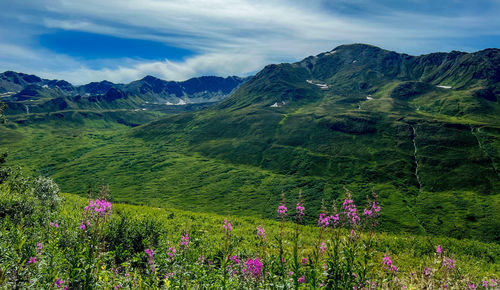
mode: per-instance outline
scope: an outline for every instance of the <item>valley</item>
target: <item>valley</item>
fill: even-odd
[[[344,197],[346,187],[358,202],[373,191],[379,194],[384,211],[380,221],[380,230],[396,233],[428,234],[499,242],[500,236],[500,180],[497,169],[500,165],[500,107],[496,96],[499,90],[498,69],[491,65],[499,58],[499,50],[487,50],[471,54],[457,52],[433,54],[415,57],[388,51],[373,46],[356,44],[337,47],[331,51],[290,64],[269,65],[220,101],[173,106],[145,104],[168,93],[123,96],[107,91],[94,107],[78,102],[64,110],[44,104],[23,114],[22,102],[31,102],[31,97],[22,101],[12,95],[2,99],[14,100],[7,112],[8,123],[0,131],[0,150],[9,152],[9,166],[18,164],[35,173],[53,177],[64,191],[86,196],[89,186],[96,188],[100,183],[109,184],[114,200],[134,204],[157,205],[203,212],[274,218],[275,210],[265,205],[279,203],[281,192],[293,203],[301,191],[312,213],[306,221],[313,224],[323,201],[327,204]],[[155,80],[144,78],[145,83],[154,90]],[[69,105],[74,97],[63,97]],[[162,102],[174,102],[165,97]],[[57,103],[55,98],[48,103]]]

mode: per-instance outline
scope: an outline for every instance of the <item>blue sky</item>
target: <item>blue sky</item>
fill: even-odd
[[[150,74],[164,79],[180,80],[203,75],[246,75],[253,74],[267,64],[294,61],[329,50],[346,43],[368,43],[392,50],[416,55],[439,51],[461,50],[471,52],[490,47],[500,47],[500,0],[461,1],[393,0],[376,1],[372,0],[225,0],[104,0],[38,0],[22,1],[0,0],[0,71],[11,70],[33,73],[46,78],[66,79],[76,85],[105,79],[116,82],[128,82]]]

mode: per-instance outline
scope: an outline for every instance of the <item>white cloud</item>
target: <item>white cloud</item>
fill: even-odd
[[[499,9],[498,5],[491,1],[489,11],[480,15],[468,14],[466,10],[461,14],[428,13],[394,9],[366,0],[317,0],[301,1],[267,0],[99,0],[76,1],[72,0],[33,0],[30,5],[36,13],[22,16],[19,21],[49,29],[75,30],[131,38],[153,40],[194,51],[196,55],[181,61],[168,61],[158,62],[130,60],[103,60],[101,69],[90,69],[84,60],[49,52],[24,44],[24,52],[20,53],[20,64],[12,66],[13,56],[0,56],[0,67],[28,68],[58,78],[65,78],[77,83],[106,79],[125,82],[150,74],[169,79],[179,80],[203,74],[232,75],[244,75],[259,69],[269,63],[297,60],[309,55],[329,50],[340,44],[358,42],[370,43],[389,49],[410,53],[421,53],[447,49],[449,44],[439,39],[467,37],[490,34],[499,35],[496,27],[500,26],[500,18],[495,16]],[[365,12],[361,14],[342,12],[348,5],[354,5]],[[9,50],[1,47],[8,45],[0,39],[0,52]],[[33,57],[41,58],[40,62],[33,62]],[[54,63],[48,63],[47,58],[54,59]],[[331,8],[326,10],[325,3]]]
[[[151,75],[168,80],[185,80],[192,77],[206,75],[230,76],[231,75],[246,75],[260,69],[265,63],[265,58],[257,55],[239,54],[205,54],[186,59],[182,61],[140,62],[131,62],[126,66],[122,66],[112,69],[107,68],[98,70],[82,67],[65,71],[52,72],[48,71],[43,71],[35,72],[39,75],[46,78],[61,78],[76,84],[82,84],[90,81],[103,80],[107,80],[119,83],[124,83],[144,77],[146,75]]]

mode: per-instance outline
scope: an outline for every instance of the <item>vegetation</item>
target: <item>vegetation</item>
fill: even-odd
[[[384,212],[374,195],[365,208],[356,205],[346,192],[346,198],[337,200],[332,208],[324,208],[315,226],[302,225],[303,217],[310,216],[308,204],[299,199],[297,204],[284,200],[274,206],[276,221],[245,217],[226,216],[169,209],[111,203],[109,189],[102,185],[96,197],[82,198],[74,195],[58,193],[57,188],[49,179],[27,177],[16,170],[11,170],[8,179],[0,183],[0,286],[8,288],[185,288],[257,288],[342,289],[356,287],[375,288],[479,288],[496,289],[498,285],[500,245],[467,240],[458,240],[419,236],[378,234],[373,232],[379,213]]]
[[[298,63],[267,66],[224,102],[197,112],[180,112],[149,123],[163,114],[146,111],[135,112],[115,110],[97,113],[78,111],[9,116],[8,128],[0,128],[0,152],[9,151],[9,165],[19,164],[35,173],[53,177],[64,191],[85,196],[89,185],[96,186],[104,180],[112,189],[115,201],[225,214],[273,218],[276,212],[267,204],[277,204],[283,191],[287,199],[296,202],[300,190],[311,214],[304,222],[312,224],[321,210],[321,200],[331,201],[344,197],[344,186],[353,191],[355,201],[360,202],[374,190],[380,194],[380,204],[384,207],[378,229],[383,232],[446,236],[498,242],[500,223],[500,130],[497,70],[493,69],[499,56],[498,50],[487,50],[471,54],[460,53],[438,54],[415,57],[400,54],[365,45],[340,46],[330,52],[307,58]]]

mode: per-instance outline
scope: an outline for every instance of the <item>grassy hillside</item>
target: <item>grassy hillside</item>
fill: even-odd
[[[267,66],[225,101],[201,111],[180,113],[134,128],[96,118],[83,119],[77,126],[74,122],[58,122],[51,118],[1,129],[0,151],[10,151],[9,164],[21,164],[39,173],[52,176],[61,186],[63,190],[83,195],[89,186],[104,182],[110,185],[116,200],[130,203],[160,205],[191,210],[272,218],[275,211],[268,204],[278,202],[282,192],[292,201],[301,190],[312,212],[319,213],[322,199],[329,201],[343,197],[345,187],[354,192],[356,201],[362,200],[374,189],[380,196],[384,209],[379,228],[383,231],[438,235],[498,242],[500,223],[500,106],[498,100],[497,50],[487,50],[471,54],[461,53],[439,53],[417,57],[400,54],[365,45],[340,46],[330,52],[307,58],[298,63]],[[127,122],[134,117],[121,118]]]
[[[303,226],[298,212],[304,212],[305,217],[316,219],[316,215],[309,213],[309,203],[301,203],[306,208],[294,210],[295,203],[287,200],[269,204],[278,220],[199,213],[176,209],[126,205],[108,201],[110,192],[104,187],[100,188],[99,199],[88,199],[69,194],[58,195],[57,186],[50,179],[40,178],[31,179],[11,170],[9,177],[0,182],[0,286],[10,288],[25,287],[140,288],[234,288],[281,287],[307,289],[328,287],[341,288],[370,284],[374,288],[424,287],[437,288],[446,287],[461,288],[484,283],[493,290],[498,284],[500,245],[467,240],[408,235],[372,234],[369,228],[376,223],[379,210],[376,204],[368,203],[369,214],[361,209],[366,200],[358,204],[359,221],[351,220],[354,205],[348,200],[339,200],[338,211],[326,210],[332,218],[320,218],[320,226]],[[277,214],[278,204],[283,214]],[[333,218],[337,213],[338,222]]]

